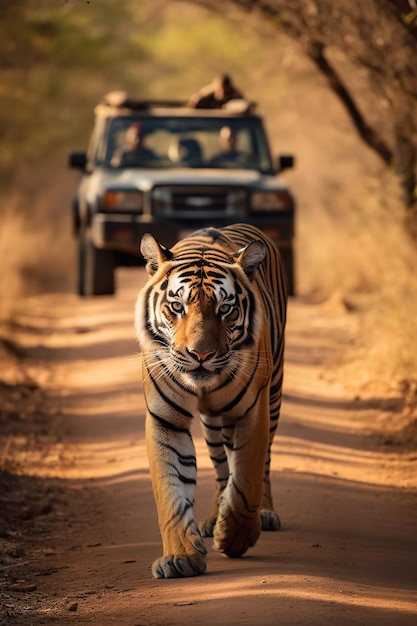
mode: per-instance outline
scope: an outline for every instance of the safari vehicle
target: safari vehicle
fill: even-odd
[[[124,92],[110,92],[95,109],[95,123],[88,150],[69,153],[69,167],[81,169],[82,177],[73,204],[74,229],[79,241],[79,266],[78,293],[83,296],[113,294],[115,290],[115,268],[121,266],[132,266],[144,263],[139,251],[140,238],[148,231],[168,248],[189,233],[207,226],[221,227],[233,223],[244,222],[257,226],[270,236],[279,247],[287,272],[290,295],[295,292],[293,250],[294,228],[294,199],[289,189],[276,175],[293,164],[292,156],[281,156],[273,163],[262,121],[251,104],[242,100],[231,101],[219,109],[194,109],[175,101],[143,101],[132,98]],[[133,124],[140,129],[147,149],[144,157],[115,162],[114,155],[122,150],[127,130]],[[233,132],[237,149],[233,159],[221,158],[219,142],[220,131],[225,126]]]

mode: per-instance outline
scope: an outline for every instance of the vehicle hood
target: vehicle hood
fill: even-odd
[[[96,194],[112,188],[134,188],[145,192],[157,185],[193,185],[212,186],[216,185],[239,186],[268,190],[287,189],[287,185],[272,175],[266,175],[254,170],[232,169],[228,170],[212,169],[194,169],[190,168],[170,169],[158,169],[132,168],[121,170],[114,170],[106,168],[98,168],[90,176],[89,190],[95,189]]]

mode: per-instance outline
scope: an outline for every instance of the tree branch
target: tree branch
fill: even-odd
[[[343,103],[359,134],[365,143],[376,152],[387,165],[391,164],[393,156],[392,152],[388,146],[378,134],[368,125],[338,73],[336,71],[328,61],[324,55],[324,45],[318,42],[311,42],[307,49],[308,55],[315,64],[321,73],[325,75],[330,87]]]

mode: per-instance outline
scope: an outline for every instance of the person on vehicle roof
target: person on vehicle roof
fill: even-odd
[[[189,99],[188,106],[195,108],[221,108],[224,104],[233,99],[240,99],[244,98],[243,93],[237,89],[228,75],[221,75],[214,78],[212,83],[202,88]]]
[[[133,122],[128,128],[126,132],[124,145],[116,149],[111,160],[111,166],[116,167],[123,165],[135,164],[136,162],[144,160],[154,159],[155,155],[153,151],[143,145],[143,130],[141,122]]]

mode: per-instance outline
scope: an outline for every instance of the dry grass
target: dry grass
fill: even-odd
[[[401,223],[391,221],[379,239],[380,247],[379,254],[376,260],[380,270],[372,295],[369,299],[364,320],[364,329],[366,334],[367,356],[370,377],[393,384],[397,381],[417,378],[417,356],[415,340],[417,333],[417,284],[415,278],[415,269],[417,265],[417,254],[415,242],[405,234]]]
[[[309,63],[290,48],[286,48],[276,80],[278,90],[266,90],[264,107],[275,153],[288,152],[296,155],[297,162],[295,170],[284,175],[295,192],[298,203],[296,248],[298,294],[319,302],[330,300],[341,302],[358,320],[359,332],[356,343],[345,357],[350,363],[348,375],[360,386],[371,383],[387,387],[397,385],[398,381],[417,379],[417,351],[414,347],[414,339],[417,335],[417,283],[414,276],[417,263],[417,242],[410,237],[404,208],[401,202],[397,179],[359,139],[341,105],[314,73]],[[269,69],[265,67],[256,91],[260,94]]]
[[[357,206],[351,205],[349,210],[334,212],[316,207],[304,217],[298,242],[299,256],[304,262],[300,269],[300,281],[304,294],[318,301],[334,299],[343,303],[347,311],[358,317],[359,331],[356,343],[346,356],[346,360],[350,362],[345,374],[360,386],[398,389],[400,381],[417,379],[417,353],[414,339],[417,335],[417,283],[415,279],[415,269],[417,265],[417,244],[408,231],[406,211],[400,200],[395,178],[389,171],[380,177],[378,188],[369,188]],[[312,241],[311,232],[319,233],[318,239]]]
[[[15,187],[3,198],[0,216],[0,251],[2,262],[0,277],[0,291],[2,295],[0,302],[0,319],[4,321],[12,317],[14,308],[24,297],[32,294],[50,291],[67,291],[73,289],[75,266],[74,243],[71,236],[70,211],[71,197],[67,191],[65,181],[62,177],[53,172],[53,165],[45,168],[23,168]]]
[[[0,318],[7,318],[10,314],[16,301],[22,294],[24,287],[20,269],[22,264],[22,258],[21,243],[15,233],[21,233],[23,226],[23,218],[13,212],[13,207],[0,217],[0,247],[2,259],[2,269],[0,275],[0,289],[2,296],[0,310]]]

